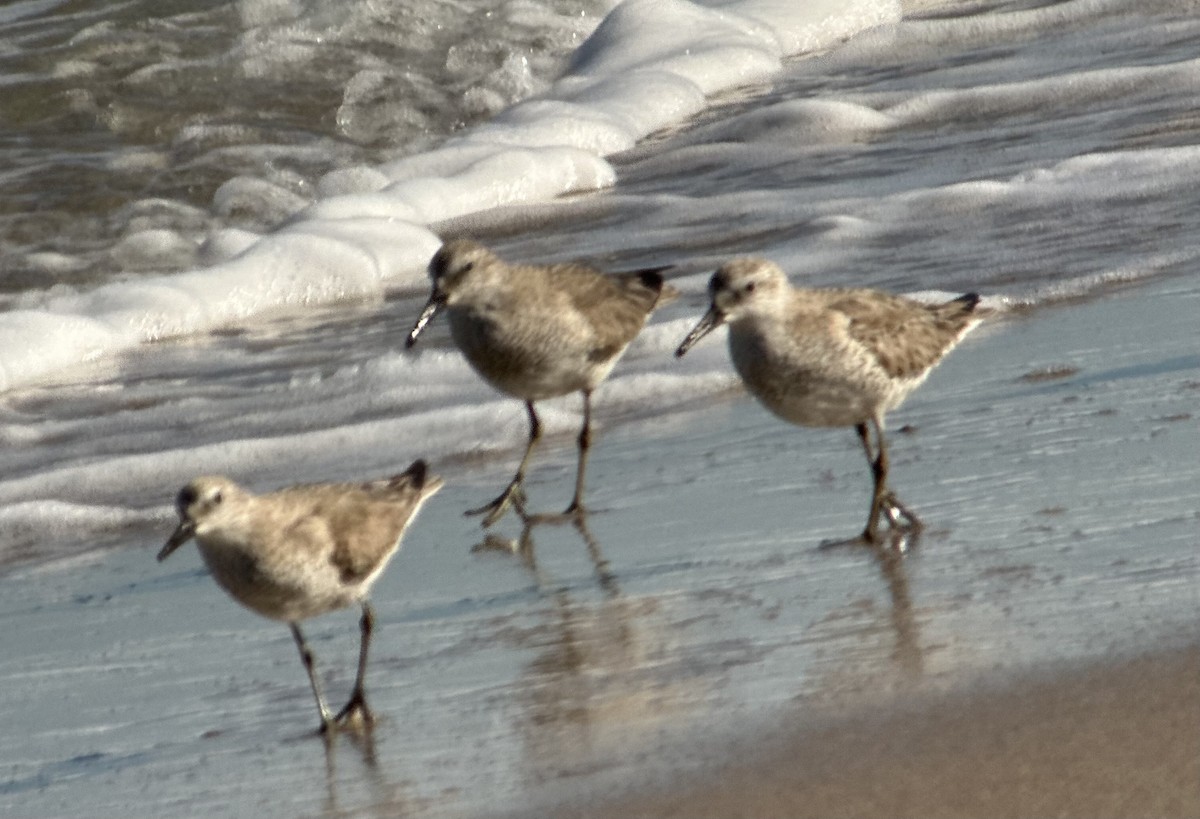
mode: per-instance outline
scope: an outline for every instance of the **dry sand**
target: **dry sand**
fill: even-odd
[[[985,684],[964,692],[901,697],[885,706],[805,725],[803,715],[764,736],[732,743],[725,750],[732,756],[673,783],[614,798],[576,802],[551,810],[556,817],[950,817],[1200,817],[1200,642],[1184,649],[1021,678],[1006,684]]]

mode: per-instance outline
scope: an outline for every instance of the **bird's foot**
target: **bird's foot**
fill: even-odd
[[[532,526],[544,524],[560,524],[569,523],[580,526],[587,518],[588,510],[576,499],[562,513],[542,513],[528,514],[522,513],[522,518],[527,526]]]
[[[355,730],[369,729],[374,723],[374,717],[367,704],[364,692],[360,689],[355,689],[346,705],[331,720],[327,720],[323,725],[322,732],[326,733],[333,730],[348,728]]]
[[[901,529],[911,532],[919,531],[924,528],[922,521],[910,510],[896,498],[895,494],[889,491],[882,500],[882,510],[893,529]]]
[[[499,496],[489,503],[476,509],[467,510],[464,514],[470,516],[485,515],[480,525],[484,528],[488,528],[497,522],[507,511],[510,506],[515,508],[522,519],[526,519],[525,506],[525,494],[520,482],[514,481]]]

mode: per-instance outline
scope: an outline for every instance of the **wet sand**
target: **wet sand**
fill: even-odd
[[[1112,587],[1095,579],[1035,613],[1016,598],[994,610],[995,620],[966,627],[963,612],[944,612],[978,642],[955,645],[959,663],[977,649],[985,660],[942,675],[946,646],[930,633],[921,593],[910,588],[910,573],[927,557],[919,550],[903,559],[874,557],[891,598],[890,626],[894,639],[888,675],[845,678],[835,675],[798,690],[789,706],[730,729],[737,717],[713,713],[682,741],[629,749],[641,756],[628,778],[534,802],[538,816],[585,817],[1200,817],[1200,623],[1194,611],[1167,630],[1134,625],[1127,602],[1109,598]],[[1082,313],[1053,311],[1002,338],[1012,356],[1025,344],[1038,355],[1066,354],[1060,339],[1078,339],[1085,327],[1108,326],[1115,349],[1126,353],[1138,343],[1161,350],[1146,371],[1185,374],[1200,361],[1193,354],[1174,355],[1165,339],[1182,339],[1165,315],[1196,297],[1194,283],[1165,285],[1085,308]],[[1198,513],[1187,478],[1159,468],[1134,478],[1129,471],[1079,463],[1061,477],[1021,483],[1028,499],[1072,493],[1070,507],[1148,519],[1158,485],[1174,508],[1167,515],[1194,528]],[[1077,411],[1090,419],[1124,417],[1129,458],[1115,454],[1116,439],[1067,436],[1086,446],[1113,447],[1111,464],[1131,465],[1161,436],[1157,422],[1170,417],[1190,426],[1177,444],[1199,454],[1194,415],[1186,412],[1138,417],[1133,404],[1088,406],[1097,398],[1085,385],[1124,381],[1134,370],[1099,359],[1100,379],[1083,378],[1083,390],[1057,389],[1078,372],[1071,367],[1034,367],[1016,380],[1049,397],[1046,418],[1062,419]],[[1074,581],[1084,581],[1086,564],[1121,567],[1159,545],[1151,527],[1136,525],[1122,538],[1120,552],[1104,556],[1083,518],[1056,549],[1076,559]],[[1010,529],[1011,561],[977,574],[974,583],[1003,578],[1018,596],[1051,543],[1041,542],[1030,565],[1017,560],[1023,537],[1042,538],[1063,508],[1045,502],[1032,520]],[[1019,620],[1028,635],[1069,646],[1070,615],[1112,619],[1110,630],[1078,654],[1028,653],[996,637]],[[1200,600],[1194,550],[1177,553],[1162,575],[1188,580],[1192,600]],[[1198,384],[1185,376],[1143,395],[1154,399],[1193,394]],[[1106,481],[1125,484],[1125,502],[1099,504],[1094,491]],[[977,433],[991,437],[1009,422],[1009,411],[998,407]],[[1138,601],[1154,600],[1159,579],[1146,573]],[[1047,452],[1014,435],[1028,457],[1044,458]],[[984,487],[979,502],[992,506],[1002,503]],[[956,523],[961,533],[972,530],[968,511]],[[962,588],[962,599],[978,601],[977,589]],[[1066,575],[1050,573],[1050,586],[1067,583]],[[981,448],[964,434],[964,451]],[[1118,311],[1105,318],[1084,313]]]
[[[1200,816],[1200,621],[1197,617],[1200,358],[1194,344],[1200,284],[1180,278],[998,321],[968,337],[894,419],[895,488],[930,526],[907,554],[818,544],[859,531],[869,479],[852,432],[789,429],[736,392],[686,411],[613,418],[620,377],[601,391],[599,441],[589,468],[589,538],[566,526],[536,528],[529,558],[475,549],[484,537],[476,519],[462,516],[507,480],[516,452],[468,465],[438,464],[448,484],[423,513],[373,594],[378,626],[366,687],[379,722],[369,743],[347,738],[327,747],[314,733],[311,694],[287,628],[240,610],[209,578],[194,547],[159,565],[153,558],[172,527],[130,533],[126,545],[0,573],[1,684],[0,815],[21,817],[296,816]],[[349,611],[314,620],[307,629],[332,702],[348,693],[358,646],[357,614]],[[529,490],[537,509],[566,504],[576,463],[572,434],[551,435],[531,472]],[[695,319],[682,309],[674,324],[648,330],[678,339]],[[502,543],[521,531],[508,519],[491,533]],[[691,352],[725,362],[723,344]]]
[[[985,681],[964,691],[900,697],[885,705],[814,719],[799,712],[782,719],[777,729],[738,738],[708,751],[723,757],[671,783],[647,786],[633,793],[597,800],[595,794],[556,806],[546,815],[577,818],[609,816],[670,817],[1039,817],[1058,816],[1119,817],[1200,817],[1200,641],[1186,647],[1099,664],[1027,675],[1005,683]]]

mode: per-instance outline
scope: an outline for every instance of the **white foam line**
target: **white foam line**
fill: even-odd
[[[702,110],[708,95],[777,73],[785,56],[826,47],[864,28],[900,19],[898,0],[747,0],[692,2],[685,0],[626,0],[608,15],[575,54],[568,72],[546,93],[514,105],[489,122],[451,140],[435,151],[373,168],[351,168],[331,174],[317,186],[325,196],[278,231],[256,240],[240,231],[227,242],[216,236],[209,245],[241,253],[213,266],[180,274],[105,285],[89,293],[52,298],[40,309],[0,313],[0,391],[28,384],[58,369],[166,337],[206,331],[281,309],[362,297],[423,280],[423,267],[440,242],[425,225],[505,204],[549,201],[564,194],[610,186],[616,177],[604,156],[629,147],[648,134]]]

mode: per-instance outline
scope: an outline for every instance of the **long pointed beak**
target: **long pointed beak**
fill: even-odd
[[[406,349],[414,346],[419,335],[434,316],[446,304],[446,296],[435,286],[425,306],[406,339]]]
[[[725,322],[725,316],[714,304],[684,339],[675,352],[676,357],[682,357],[696,342]]]
[[[195,532],[195,523],[187,519],[183,519],[157,555],[157,560],[160,562],[164,560],[178,548],[194,536]]]

